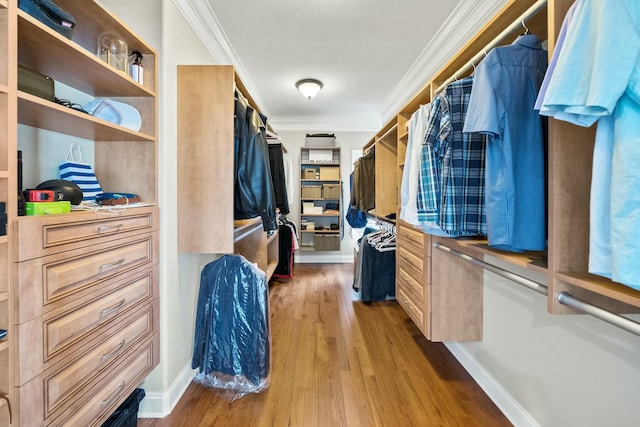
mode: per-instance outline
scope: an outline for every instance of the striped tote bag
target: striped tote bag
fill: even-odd
[[[71,145],[65,161],[59,165],[60,179],[71,181],[78,185],[83,192],[83,202],[95,202],[97,195],[103,193],[102,189],[95,174],[91,165],[84,162],[80,147],[76,142]]]

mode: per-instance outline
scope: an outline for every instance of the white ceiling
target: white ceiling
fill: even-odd
[[[218,63],[234,65],[239,76],[275,130],[334,131],[342,130],[378,131],[460,48],[509,0],[173,0]],[[295,82],[303,78],[314,78],[323,81],[324,87],[314,99],[308,101],[295,89]]]

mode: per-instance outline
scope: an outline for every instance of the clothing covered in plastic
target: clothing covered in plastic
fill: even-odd
[[[205,266],[202,271],[197,310],[192,368],[200,370],[194,380],[219,392],[232,401],[249,393],[257,393],[269,387],[270,379],[270,356],[271,346],[268,307],[268,287],[265,273],[239,255],[227,254]]]
[[[266,118],[253,109],[241,93],[236,92],[234,127],[234,218],[238,220],[254,218],[258,216],[262,218],[264,231],[270,231],[277,229],[276,214],[276,200],[270,168],[268,148],[266,137]]]

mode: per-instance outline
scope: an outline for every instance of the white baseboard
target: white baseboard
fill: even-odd
[[[541,427],[537,422],[513,396],[460,344],[456,342],[447,342],[445,345],[453,355],[462,365],[489,397],[498,407],[514,426],[519,427]]]
[[[295,255],[295,262],[300,264],[307,263],[353,263],[354,259],[353,254],[349,255],[342,254],[334,255],[315,255],[310,252],[309,254],[305,253],[304,255]]]
[[[163,418],[170,414],[175,407],[198,371],[191,368],[189,363],[183,369],[168,390],[163,393],[151,392],[147,392],[140,404],[138,415],[139,418]]]

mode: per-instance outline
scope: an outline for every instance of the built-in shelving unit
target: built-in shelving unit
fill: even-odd
[[[302,251],[340,251],[342,199],[340,165],[340,147],[319,148],[302,147],[300,158],[300,246]]]
[[[7,234],[0,237],[0,329],[8,330],[6,338],[0,341],[0,394],[9,400],[0,399],[0,425],[25,426],[64,425],[100,425],[159,362],[158,237],[159,211],[154,205],[157,201],[157,52],[96,1],[56,0],[56,4],[73,15],[79,23],[70,40],[18,8],[17,1],[0,0],[0,202],[6,202]],[[104,191],[126,191],[138,194],[150,207],[127,209],[114,217],[85,212],[39,217],[17,217],[17,176],[18,124],[94,141],[94,168]],[[89,96],[109,98],[130,104],[140,112],[143,125],[139,133],[18,90],[18,65],[30,68]],[[115,31],[133,48],[144,55],[145,79],[143,86],[96,57],[95,53],[97,36],[105,31]],[[37,164],[37,154],[26,151],[25,165]],[[95,354],[109,355],[106,359],[95,358]],[[94,265],[101,267],[98,274],[90,267]],[[94,313],[101,314],[97,322]]]

